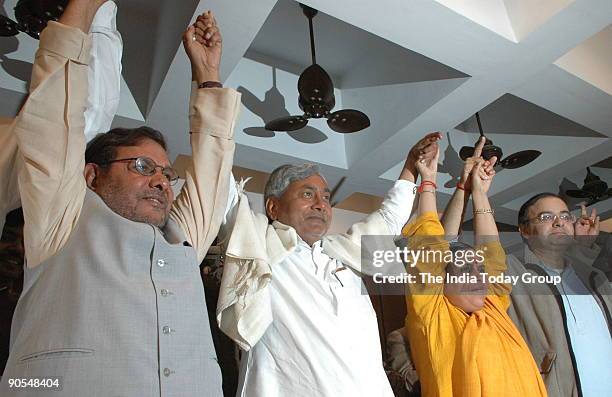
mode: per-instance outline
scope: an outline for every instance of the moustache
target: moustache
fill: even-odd
[[[316,213],[318,214],[311,214],[305,217],[307,218],[304,219],[309,220],[314,219],[321,220],[323,223],[327,223],[328,221],[328,216],[325,214],[320,214]]]
[[[163,193],[155,191],[153,191],[149,192],[143,193],[139,195],[141,199],[153,199],[157,200],[161,203],[163,207],[166,207],[168,203],[168,198]]]

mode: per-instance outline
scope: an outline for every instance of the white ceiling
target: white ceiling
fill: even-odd
[[[210,8],[215,12],[224,37],[223,77],[226,85],[241,89],[244,106],[236,132],[236,165],[266,172],[285,162],[319,161],[331,185],[348,176],[338,193],[339,200],[355,192],[382,195],[395,178],[409,148],[423,133],[439,130],[444,132],[441,181],[449,187],[460,166],[456,153],[463,145],[472,145],[477,138],[473,114],[480,110],[485,133],[508,154],[530,148],[544,152],[532,165],[499,173],[491,195],[499,221],[515,224],[517,205],[530,194],[545,190],[557,191],[564,178],[581,187],[586,167],[609,159],[593,170],[612,186],[610,167],[612,151],[612,0],[378,0],[312,0],[303,2],[321,11],[314,19],[318,63],[329,71],[336,86],[337,108],[356,108],[370,115],[371,128],[346,136],[331,131],[324,122],[312,123],[301,134],[267,133],[261,128],[270,118],[297,113],[297,77],[311,63],[307,22],[296,2],[289,0],[181,0],[122,0],[119,5],[119,25],[125,44],[123,66],[125,83],[116,123],[129,126],[145,123],[164,132],[169,139],[171,156],[189,153],[186,115],[189,85],[189,65],[180,44],[180,33],[196,15]],[[23,34],[15,38],[0,38],[0,115],[13,115],[23,97],[36,42]],[[612,199],[595,205],[606,217],[612,216]],[[11,16],[16,0],[4,1],[5,14]],[[452,189],[445,189],[440,196],[445,201]]]

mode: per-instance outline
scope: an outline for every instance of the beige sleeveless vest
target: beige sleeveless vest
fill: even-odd
[[[0,388],[2,396],[128,396],[138,397],[159,396],[222,396],[221,378],[210,330],[203,287],[194,249],[187,243],[180,228],[171,219],[163,232],[149,225],[130,221],[112,212],[96,194],[88,190],[78,223],[66,245],[53,257],[35,268],[25,270],[24,288],[13,318],[10,355]],[[50,393],[37,390],[8,388],[8,378],[61,377],[63,391]]]

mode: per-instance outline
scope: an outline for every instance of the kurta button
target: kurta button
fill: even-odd
[[[168,377],[172,374],[176,372],[172,370],[168,368],[164,368],[163,372],[164,376]]]
[[[166,265],[166,261],[162,259],[160,259],[157,261],[157,265],[160,267],[164,267]]]
[[[176,331],[175,330],[168,326],[164,326],[162,329],[162,332],[167,335],[172,333]]]
[[[161,289],[161,291],[160,291],[162,296],[165,297],[166,297],[172,294],[169,290],[165,289]]]

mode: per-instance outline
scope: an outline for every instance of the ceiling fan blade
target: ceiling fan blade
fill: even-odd
[[[467,146],[463,146],[460,150],[459,155],[460,158],[464,161],[468,158],[473,156],[474,152],[474,147]]]
[[[345,133],[351,133],[359,131],[370,126],[370,121],[367,115],[360,111],[352,109],[343,109],[329,114],[327,122],[330,128],[336,132]]]
[[[583,190],[574,189],[570,189],[566,191],[565,190],[565,194],[571,197],[576,198],[588,198],[592,196],[591,193]]]
[[[322,104],[331,102],[334,97],[332,80],[325,70],[317,64],[313,64],[303,71],[298,80],[298,89],[299,95],[305,103],[313,104],[314,103]]]
[[[5,16],[0,14],[0,36],[7,37],[14,36],[18,34],[19,32],[17,23],[13,21]]]
[[[541,152],[537,150],[525,150],[510,155],[501,161],[500,163],[503,168],[510,169],[514,169],[519,168],[528,164],[535,160],[535,159],[541,155]]]
[[[265,129],[272,131],[294,131],[303,128],[308,123],[308,119],[303,116],[289,116],[275,119],[265,124]]]

